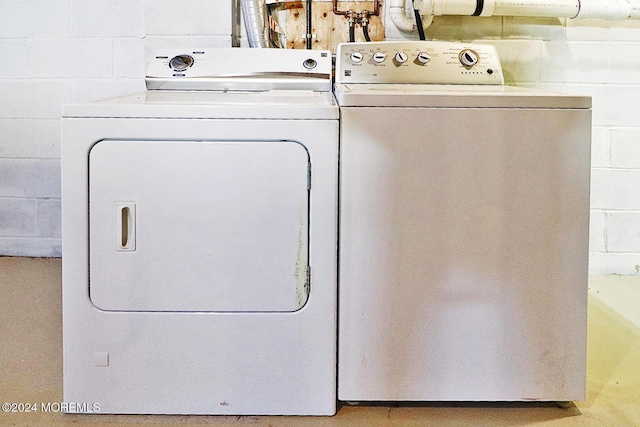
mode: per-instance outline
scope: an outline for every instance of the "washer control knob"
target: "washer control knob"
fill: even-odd
[[[373,58],[376,63],[382,63],[386,58],[386,54],[383,52],[376,52],[373,54]]]
[[[408,55],[404,52],[402,51],[400,51],[396,53],[394,58],[397,63],[401,64],[405,63],[408,59]]]
[[[350,54],[350,58],[352,62],[357,63],[361,62],[364,58],[363,52],[355,51]]]
[[[179,55],[172,58],[169,63],[170,68],[174,69],[176,71],[183,71],[190,67],[194,64],[194,58],[189,55]]]
[[[479,61],[479,57],[478,53],[473,50],[469,49],[463,49],[459,54],[459,60],[462,65],[469,68],[475,66]]]
[[[417,56],[417,60],[419,63],[424,65],[425,64],[429,62],[431,58],[431,56],[425,52],[420,52]]]

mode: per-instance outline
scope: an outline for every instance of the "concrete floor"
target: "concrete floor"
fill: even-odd
[[[542,404],[433,404],[397,406],[342,406],[335,417],[260,417],[72,415],[57,412],[13,413],[0,412],[0,426],[137,425],[143,424],[196,426],[200,425],[303,426],[352,426],[356,425],[381,426],[469,426],[640,426],[640,293],[640,276],[592,276],[590,280],[587,389],[587,401],[562,405]],[[31,403],[60,403],[62,398],[61,268],[60,259],[0,258],[0,402]]]

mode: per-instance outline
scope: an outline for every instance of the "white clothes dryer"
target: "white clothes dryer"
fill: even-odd
[[[582,400],[585,396],[591,98],[504,86],[501,67],[493,45],[429,42],[347,43],[338,47],[335,94],[341,111],[340,168],[339,350],[338,398],[349,401],[548,401]]]
[[[65,106],[62,123],[64,402],[75,402],[68,412],[163,414],[235,414],[334,415],[336,408],[336,298],[338,110],[331,91],[331,56],[329,52],[264,49],[207,49],[161,52],[153,59],[147,79],[148,92],[89,104]]]

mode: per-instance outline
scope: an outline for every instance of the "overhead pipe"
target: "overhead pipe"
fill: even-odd
[[[405,0],[390,0],[389,5],[389,16],[394,25],[401,31],[409,33],[415,31],[417,27],[413,12],[410,17],[408,16],[405,9]],[[427,27],[432,23],[433,15],[425,14],[423,20],[423,28]]]
[[[520,0],[516,2],[508,0],[416,0],[414,6],[424,18],[424,27],[428,27],[434,16],[450,15],[469,16],[502,16],[525,17],[551,17],[577,19],[594,19],[617,20],[640,19],[640,0]],[[414,20],[409,18],[405,12],[405,0],[391,0],[389,10],[391,20],[398,29],[405,32],[412,32],[417,28]]]
[[[640,0],[519,0],[515,2],[511,0],[427,0],[422,2],[420,12],[424,15],[454,15],[487,16],[558,17],[560,18],[583,19],[589,18],[615,20],[640,19]]]
[[[250,47],[255,48],[266,48],[270,47],[269,36],[270,29],[268,23],[266,5],[265,0],[240,0],[243,19]]]
[[[410,33],[416,30],[417,26],[415,20],[408,17],[405,11],[405,0],[390,0],[389,7],[389,16],[393,24],[401,31]]]

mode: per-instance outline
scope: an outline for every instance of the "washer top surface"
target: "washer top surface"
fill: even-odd
[[[155,90],[142,92],[131,95],[103,100],[87,104],[73,104],[64,106],[63,117],[106,118],[191,118],[202,119],[206,118],[225,119],[302,119],[333,120],[339,117],[338,107],[331,92],[319,92],[307,90],[273,90],[254,92],[232,91],[169,91]]]
[[[359,83],[355,84],[337,83],[335,87],[335,93],[338,103],[342,107],[417,107],[448,108],[565,108],[587,109],[591,107],[591,98],[586,96],[548,92],[536,89],[498,85],[450,85],[428,84],[371,84]]]

